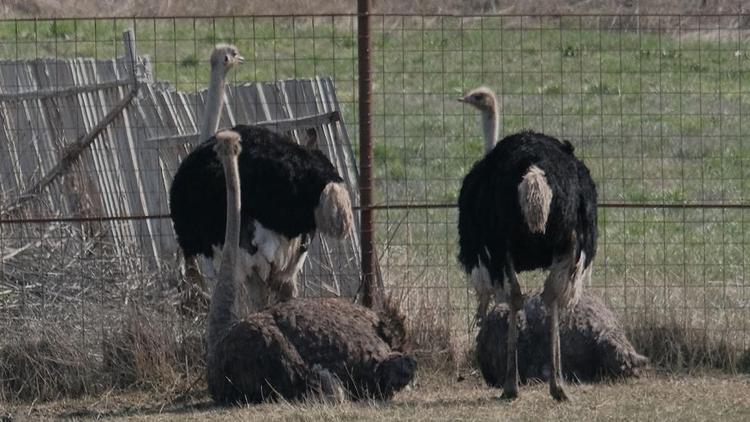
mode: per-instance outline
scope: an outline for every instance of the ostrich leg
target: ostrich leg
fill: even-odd
[[[502,397],[508,399],[515,399],[518,395],[519,376],[517,362],[517,346],[518,342],[517,313],[523,306],[523,297],[514,267],[512,262],[512,258],[509,253],[506,259],[507,265],[505,271],[506,274],[505,281],[509,290],[508,299],[509,308],[508,319],[507,355],[506,374]]]
[[[550,333],[551,355],[551,361],[552,373],[550,379],[550,393],[555,400],[560,401],[568,401],[569,399],[564,389],[561,367],[560,340],[559,331],[559,316],[558,301],[554,300],[549,306],[549,321]]]
[[[552,373],[549,380],[550,393],[555,400],[562,401],[569,400],[564,388],[562,375],[559,328],[559,310],[561,303],[565,306],[574,306],[578,295],[577,290],[581,288],[580,274],[576,270],[576,253],[577,245],[575,232],[573,232],[564,252],[554,257],[549,274],[545,282],[543,294],[543,300],[548,312],[550,335],[550,356]]]
[[[177,285],[181,287],[181,308],[184,313],[199,313],[207,311],[208,307],[205,285],[196,256],[185,256],[185,281]]]

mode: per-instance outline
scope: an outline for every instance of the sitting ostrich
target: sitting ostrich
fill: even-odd
[[[591,381],[636,376],[649,360],[637,352],[629,341],[616,316],[599,297],[588,291],[583,291],[576,305],[560,316],[561,360],[564,378],[585,381]],[[550,368],[548,316],[542,300],[542,291],[538,288],[526,300],[518,324],[518,352],[521,357],[518,362],[518,370],[522,383],[532,379],[548,380],[552,372]],[[508,322],[508,310],[505,304],[495,306],[483,320],[477,338],[477,358],[483,377],[490,386],[501,387],[506,377]]]
[[[403,320],[387,302],[376,312],[340,299],[296,299],[278,304],[239,320],[232,313],[236,285],[242,280],[240,245],[242,241],[241,208],[241,176],[238,169],[238,156],[243,147],[240,134],[232,130],[217,133],[212,144],[226,172],[226,231],[217,283],[211,299],[207,331],[207,376],[209,391],[215,401],[222,404],[255,403],[274,398],[295,399],[319,393],[337,398],[389,398],[412,380],[417,362],[405,352],[407,345]]]
[[[242,299],[250,301],[249,310],[259,310],[273,302],[271,295],[277,300],[285,300],[296,296],[296,277],[304,262],[309,244],[316,230],[335,238],[342,238],[351,231],[353,220],[349,195],[341,178],[332,164],[321,151],[296,144],[291,138],[257,126],[238,125],[232,129],[242,138],[242,152],[239,158],[240,176],[243,188],[240,248],[242,253],[241,266],[249,282],[243,286],[250,291]],[[244,61],[235,46],[219,44],[211,54],[211,77],[201,134],[205,141],[191,152],[181,163],[174,177],[170,191],[170,211],[179,244],[186,258],[188,281],[192,286],[203,286],[197,268],[196,257],[214,258],[209,268],[218,268],[219,251],[224,241],[225,191],[223,170],[214,150],[215,140],[210,139],[217,129],[224,98],[225,77],[230,68]]]
[[[552,373],[550,377],[550,394],[557,400],[568,400],[563,385],[560,364],[559,311],[575,305],[585,280],[590,279],[591,265],[596,252],[597,222],[595,185],[585,165],[574,156],[572,144],[539,133],[523,132],[507,136],[496,144],[499,130],[499,120],[496,97],[489,88],[479,87],[458,100],[481,110],[485,145],[485,156],[477,162],[464,178],[459,197],[459,260],[474,285],[479,301],[477,320],[485,316],[491,297],[507,301],[509,306],[508,319],[516,322],[518,312],[523,305],[523,298],[516,272],[540,269],[549,269],[542,296],[549,315],[550,354]],[[517,325],[511,322],[507,338],[508,361],[503,396],[514,399],[518,395],[517,348]]]

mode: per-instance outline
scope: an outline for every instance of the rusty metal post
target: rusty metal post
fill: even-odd
[[[360,173],[360,181],[361,253],[362,285],[362,305],[372,307],[374,302],[375,276],[374,230],[373,225],[373,157],[372,134],[371,103],[372,92],[371,75],[370,16],[370,0],[358,0],[358,67],[359,109]]]

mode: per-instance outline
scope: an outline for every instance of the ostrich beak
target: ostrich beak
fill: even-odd
[[[243,56],[239,55],[238,55],[236,56],[235,56],[237,61],[239,64],[243,64],[245,62],[245,58]]]
[[[460,97],[456,100],[459,102],[466,103],[468,103],[468,100],[464,97]]]

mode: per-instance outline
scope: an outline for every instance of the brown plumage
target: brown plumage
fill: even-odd
[[[236,288],[243,278],[238,261],[241,188],[237,162],[241,149],[239,133],[224,130],[215,136],[215,149],[224,168],[227,191],[227,222],[221,263],[208,317],[208,340],[207,373],[209,391],[216,402],[221,404],[254,403],[276,398],[295,399],[318,394],[338,398],[389,398],[412,380],[416,366],[415,359],[406,353],[406,336],[403,320],[394,307],[382,302],[377,312],[339,299],[300,299],[278,304],[240,320],[232,313]]]
[[[398,327],[389,326],[372,310],[339,299],[299,299],[280,304],[235,323],[219,341],[213,360],[209,361],[208,383],[211,395],[218,403],[255,403],[274,398],[297,399],[321,393],[326,396],[335,394],[322,379],[324,370],[341,387],[346,397],[351,399],[374,398],[387,399],[410,382],[416,368],[416,360],[391,347],[403,341],[403,331],[399,332]]]
[[[601,299],[588,291],[584,291],[575,307],[561,314],[560,325],[561,357],[563,377],[570,380],[593,381],[610,378],[635,376],[649,360],[634,350],[617,318]],[[549,331],[547,315],[541,296],[541,290],[537,290],[526,301],[518,323],[518,372],[522,382],[532,379],[548,380],[551,373],[549,351]],[[496,305],[483,321],[477,339],[477,357],[483,377],[489,385],[501,388],[505,382],[507,357],[506,342],[508,328],[507,305]]]

